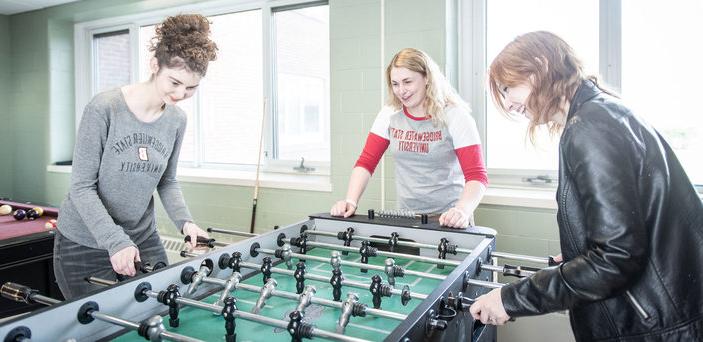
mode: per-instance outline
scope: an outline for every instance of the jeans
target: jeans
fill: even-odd
[[[55,232],[53,266],[58,285],[62,293],[67,300],[102,289],[105,287],[89,283],[85,279],[91,276],[117,282],[117,275],[113,270],[107,250],[90,248],[76,243],[61,235],[59,231]],[[152,266],[159,262],[168,263],[165,251],[159,237],[158,232],[154,231],[144,242],[137,246],[142,264],[149,262]]]

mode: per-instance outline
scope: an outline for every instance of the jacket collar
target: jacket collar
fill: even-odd
[[[593,81],[589,79],[585,79],[577,89],[573,97],[570,102],[570,106],[569,111],[567,116],[567,120],[571,118],[574,113],[579,110],[582,105],[586,102],[592,99],[602,93],[604,92],[597,87]]]

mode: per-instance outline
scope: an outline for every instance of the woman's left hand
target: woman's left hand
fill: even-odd
[[[186,222],[183,227],[182,231],[184,235],[190,236],[190,240],[188,243],[190,249],[196,248],[197,243],[197,237],[200,236],[207,238],[210,236],[203,230],[199,226],[192,222]]]
[[[440,225],[455,228],[464,228],[468,227],[470,222],[471,214],[467,213],[463,210],[456,207],[453,207],[448,210],[440,215],[439,220]]]
[[[501,295],[501,290],[500,288],[494,289],[487,294],[478,297],[474,303],[470,307],[470,312],[475,320],[480,320],[483,324],[502,325],[506,323],[510,318],[503,305]]]

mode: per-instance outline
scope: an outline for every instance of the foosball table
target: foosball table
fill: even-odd
[[[0,325],[0,337],[7,341],[19,341],[30,338],[35,341],[152,340],[199,341],[299,341],[310,338],[339,341],[495,341],[497,328],[474,320],[467,311],[474,298],[502,285],[493,281],[496,272],[519,276],[531,275],[532,269],[493,265],[496,232],[490,228],[474,226],[466,229],[440,228],[436,217],[369,212],[369,215],[355,215],[349,218],[332,217],[324,214],[231,244],[214,248],[203,254],[181,253],[189,258],[181,262],[117,282],[113,279],[87,279],[107,286],[98,292],[63,302],[44,296],[29,288],[14,284],[3,284],[3,296],[26,302],[40,302],[49,306],[31,314],[10,320]],[[540,262],[533,258],[502,253],[501,257]],[[201,242],[216,247],[213,239]]]

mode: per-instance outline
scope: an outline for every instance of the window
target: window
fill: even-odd
[[[542,174],[555,178],[558,165],[558,137],[550,138],[545,130],[540,133],[537,146],[532,145],[526,135],[526,122],[507,119],[498,113],[485,88],[485,78],[487,67],[498,52],[518,34],[538,30],[548,30],[562,36],[575,50],[584,63],[587,73],[599,75],[601,81],[622,94],[623,100],[639,115],[643,117],[662,134],[673,148],[695,184],[703,184],[703,164],[698,156],[703,152],[703,114],[697,106],[688,104],[697,96],[697,80],[703,77],[703,71],[695,67],[703,56],[703,47],[692,43],[684,33],[703,31],[703,24],[698,20],[703,14],[703,7],[698,0],[686,0],[671,6],[658,1],[578,0],[565,2],[554,0],[475,0],[462,3],[460,22],[464,24],[460,29],[462,56],[460,90],[465,99],[470,100],[482,135],[486,140],[486,161],[493,184],[527,185],[526,181]]]
[[[304,157],[305,160],[330,162],[329,116],[323,114],[329,112],[330,84],[329,71],[330,67],[328,6],[313,7],[274,12],[274,21],[276,50],[275,54],[276,86],[276,119],[277,125],[276,140],[273,157],[287,160],[299,160]],[[301,40],[297,37],[307,37]]]
[[[95,63],[95,70],[93,83],[95,87],[95,93],[99,93],[121,85],[129,83],[129,73],[124,71],[130,70],[131,63],[129,41],[129,30],[120,30],[116,31],[97,34],[93,35],[93,47]]]
[[[217,59],[209,64],[207,74],[193,97],[178,104],[188,115],[188,124],[179,161],[182,166],[209,169],[253,170],[258,160],[259,144],[263,121],[265,125],[262,163],[264,170],[294,172],[293,167],[300,165],[300,159],[305,158],[306,166],[313,164],[317,171],[328,172],[330,157],[329,118],[330,113],[329,96],[329,11],[326,2],[305,2],[280,8],[267,6],[240,7],[228,10],[220,8],[206,15],[211,22],[212,37],[219,49]],[[147,14],[128,19],[129,23],[88,23],[85,30],[94,42],[90,47],[89,55],[92,63],[90,89],[77,89],[77,105],[80,111],[94,94],[138,80],[145,81],[150,77],[149,62],[153,55],[149,50],[151,40],[155,33],[155,24],[180,11],[172,13]],[[264,98],[269,103],[264,114]],[[138,63],[130,63],[130,59],[136,59]],[[303,36],[304,40],[290,38]]]
[[[703,4],[697,0],[678,1],[674,4],[665,4],[659,1],[645,0],[641,1],[622,1],[622,96],[635,113],[643,117],[664,136],[687,171],[689,178],[696,184],[703,184],[703,164],[700,157],[703,153],[703,111],[696,100],[700,93],[700,81],[703,77],[703,70],[698,66],[703,57],[703,47],[690,39],[693,32],[703,32]]]
[[[503,48],[519,34],[532,31],[543,30],[554,32],[571,44],[591,73],[597,72],[598,62],[598,14],[599,10],[597,1],[589,0],[568,1],[552,0],[539,0],[539,6],[534,1],[514,0],[492,0],[487,2],[486,11],[487,15],[486,26],[486,60],[488,65]],[[527,119],[518,121],[506,118],[497,111],[490,97],[486,96],[486,118],[487,124],[486,138],[487,158],[487,167],[491,169],[519,169],[556,170],[558,165],[558,137],[551,138],[545,130],[540,132],[537,144],[533,145],[526,136]],[[579,13],[578,17],[572,14]]]

